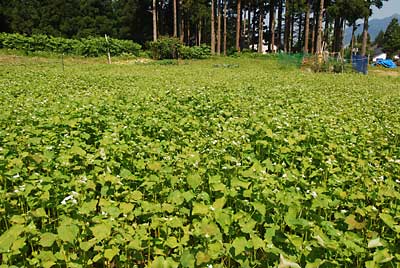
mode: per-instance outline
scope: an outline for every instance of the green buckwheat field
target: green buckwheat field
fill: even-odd
[[[221,58],[198,61],[123,62],[107,65],[95,60],[66,59],[64,72],[58,61],[42,58],[16,57],[11,61],[0,60],[0,251],[1,267],[222,267],[327,268],[331,267],[400,268],[400,78],[373,75],[314,73],[279,67],[274,59]]]

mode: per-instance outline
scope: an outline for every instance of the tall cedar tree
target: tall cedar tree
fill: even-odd
[[[399,53],[400,51],[400,26],[398,21],[397,18],[394,18],[386,29],[383,40],[383,45],[385,52],[387,52],[389,56],[392,56]]]
[[[237,12],[236,29],[236,49],[239,53],[240,51],[240,46],[241,28],[241,0],[237,0]]]
[[[365,8],[366,8],[371,11],[370,12],[365,15],[364,18],[363,38],[362,44],[361,55],[364,56],[366,55],[368,38],[369,18],[372,13],[372,10],[371,10],[372,6],[374,6],[378,8],[380,8],[383,6],[383,2],[388,0],[366,0],[365,3]]]

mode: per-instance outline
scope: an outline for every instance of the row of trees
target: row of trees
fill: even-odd
[[[352,47],[355,42],[354,34],[359,19],[364,19],[363,43],[361,52],[364,56],[367,50],[368,20],[371,15],[372,6],[382,7],[384,0],[29,0],[0,0],[0,19],[1,31],[16,32],[29,34],[40,33],[66,37],[84,37],[108,34],[117,38],[133,40],[142,43],[151,40],[155,40],[160,36],[175,36],[190,45],[210,44],[212,53],[226,53],[229,48],[240,50],[257,46],[260,53],[264,43],[273,51],[275,47],[286,52],[295,52],[318,53],[325,48],[338,53],[343,49],[344,29],[346,25],[353,27]]]
[[[374,42],[375,45],[384,49],[386,53],[390,56],[394,55],[400,51],[400,26],[399,22],[397,18],[393,18],[393,19],[386,29],[386,31],[381,31],[376,38]]]

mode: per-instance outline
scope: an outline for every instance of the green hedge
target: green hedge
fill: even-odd
[[[189,46],[181,46],[179,49],[179,57],[183,59],[204,59],[210,56],[211,54],[211,50],[209,46],[205,45],[200,45],[202,46],[187,47]]]
[[[170,59],[176,59],[180,58],[185,59],[202,59],[206,58],[210,56],[210,47],[205,45],[201,46],[196,46],[192,47],[186,46],[177,38],[165,37],[161,37],[156,41],[147,43],[151,52],[152,58],[157,60]]]
[[[141,49],[140,45],[129,40],[121,40],[110,38],[108,45],[104,37],[94,37],[82,39],[69,39],[58,37],[53,37],[45,35],[36,35],[28,36],[17,34],[0,33],[0,48],[14,49],[23,50],[29,52],[43,51],[76,55],[95,57],[101,56],[107,54],[107,47],[109,47],[111,56],[116,56],[126,53],[138,56]]]

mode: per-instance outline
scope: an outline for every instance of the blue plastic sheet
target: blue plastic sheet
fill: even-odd
[[[368,57],[359,55],[352,55],[352,63],[353,69],[360,73],[367,74],[368,72]]]
[[[378,59],[376,63],[376,65],[382,66],[386,68],[390,68],[392,69],[397,68],[397,66],[393,61],[389,59],[389,60]]]

